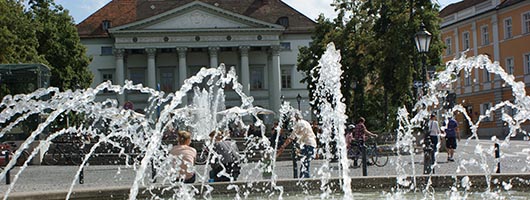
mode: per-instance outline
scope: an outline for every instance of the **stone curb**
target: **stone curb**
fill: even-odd
[[[316,194],[321,192],[322,179],[285,179],[277,181],[275,186],[272,186],[270,180],[260,181],[250,184],[246,182],[235,182],[231,183],[225,182],[211,183],[207,184],[213,188],[211,195],[231,196],[233,197],[236,193],[234,189],[229,189],[228,185],[237,186],[229,188],[238,188],[239,191],[252,191],[253,194],[269,194],[275,191],[272,187],[279,187],[283,188],[284,193],[299,193],[302,191],[308,191]],[[448,190],[453,186],[457,187],[460,192],[465,190],[462,185],[462,181],[465,177],[469,178],[470,186],[469,190],[483,190],[488,187],[488,183],[484,174],[469,174],[465,175],[421,175],[413,177],[406,177],[406,180],[417,183],[417,188],[424,188],[431,177],[431,187],[442,190]],[[409,188],[404,186],[397,186],[396,176],[372,176],[368,177],[353,177],[351,183],[352,191],[379,191],[384,188],[388,191],[392,188]],[[70,199],[127,199],[129,195],[129,191],[130,187],[122,186],[124,187],[115,187],[76,189],[72,194]],[[530,173],[523,174],[491,174],[489,183],[492,190],[503,190],[506,183],[510,184],[512,190],[526,191],[530,186]],[[65,199],[68,191],[40,191],[38,192],[25,192],[13,193],[9,195],[9,199],[18,200],[45,199]],[[342,179],[338,178],[333,178],[326,181],[332,193],[342,193]],[[138,198],[149,198],[144,194],[148,194],[145,188],[140,188]],[[193,185],[201,191],[201,184],[197,183]],[[161,194],[161,190],[151,192]],[[170,195],[170,194],[160,196],[162,197]]]

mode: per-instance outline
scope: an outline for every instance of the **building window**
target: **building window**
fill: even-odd
[[[508,19],[504,19],[504,38],[507,39],[512,38],[512,19],[510,18],[506,18]]]
[[[165,92],[166,93],[171,93],[175,90],[173,90],[174,80],[174,75],[173,68],[161,68],[160,71],[160,90]]]
[[[291,79],[292,78],[291,73],[291,67],[282,67],[281,72],[281,84],[282,88],[292,88]]]
[[[530,53],[528,53],[524,55],[524,63],[526,71],[526,74],[530,74]]]
[[[102,56],[113,55],[113,50],[112,46],[104,46],[102,47],[101,48],[101,54]]]
[[[289,27],[289,18],[285,16],[278,18],[277,23],[278,24],[285,27]]]
[[[465,86],[470,86],[471,84],[471,76],[469,75],[465,75]]]
[[[490,82],[491,81],[491,77],[489,72],[485,67],[484,70],[484,82]]]
[[[452,43],[451,38],[446,38],[445,41],[446,47],[445,51],[446,55],[451,55],[452,53]]]
[[[280,50],[283,51],[287,51],[291,50],[291,43],[289,42],[280,42]]]
[[[114,78],[114,74],[115,70],[102,70],[100,71],[101,77],[102,82],[111,81],[111,83],[115,83]],[[102,92],[104,93],[108,93],[110,92],[106,89]]]
[[[463,41],[462,39],[463,44],[463,48],[464,50],[468,50],[470,47],[470,37],[469,32],[464,32],[463,35]]]
[[[129,69],[129,81],[130,79],[133,83],[134,84],[144,84],[145,82],[145,69]]]
[[[514,70],[514,61],[513,57],[508,57],[510,58],[506,58],[506,70],[508,74],[512,74],[513,76]]]
[[[490,41],[489,40],[489,33],[488,26],[483,26],[481,27],[482,39],[482,45],[489,45]]]
[[[515,116],[513,115],[517,114],[517,109],[514,107],[510,107],[512,106],[505,105],[504,110],[505,113],[511,116]],[[515,102],[512,100],[509,101],[513,104]]]
[[[264,89],[264,68],[262,67],[255,67],[250,69],[250,78],[251,80],[250,85],[250,89],[256,90],[263,89]]]
[[[523,33],[526,34],[530,33],[530,12],[526,12],[528,13],[524,13],[523,16],[522,23],[523,21]]]
[[[484,115],[485,116],[484,121],[492,121],[493,119],[493,113],[495,112],[491,111],[490,111],[489,115],[486,115],[486,113],[490,108],[491,110],[492,104],[490,103],[484,103],[482,104],[481,105],[481,115]]]

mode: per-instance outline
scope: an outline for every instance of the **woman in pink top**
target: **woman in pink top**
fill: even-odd
[[[194,163],[197,153],[194,148],[190,146],[191,142],[191,133],[186,131],[179,131],[177,140],[179,145],[174,146],[170,153],[177,158],[175,164],[179,164],[179,171],[178,180],[182,181],[182,180],[186,183],[194,183],[196,178],[193,168]]]

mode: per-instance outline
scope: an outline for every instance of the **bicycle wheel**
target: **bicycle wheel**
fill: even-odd
[[[388,163],[388,159],[389,159],[387,154],[381,152],[382,149],[376,147],[374,150],[375,158],[377,158],[374,162],[375,165],[379,167],[383,167],[384,166]]]
[[[378,161],[378,158],[377,153],[374,147],[372,146],[368,146],[366,147],[367,155],[367,160],[370,160],[372,165],[374,165],[379,166],[377,165]]]
[[[44,153],[42,161],[43,164],[48,165],[56,165],[58,163],[57,156],[55,156],[57,150],[54,148],[50,148],[49,150]]]
[[[72,149],[72,150],[69,154],[70,158],[70,162],[74,165],[79,165],[81,162],[83,158],[82,154],[80,153],[82,152],[76,151]]]
[[[77,144],[72,143],[67,146],[65,146],[64,153],[65,163],[68,164],[79,165],[81,162],[81,154],[78,146],[76,146]]]
[[[52,159],[56,162],[54,163],[64,165],[67,163],[68,157],[65,152],[63,148],[65,147],[60,147],[58,144],[55,149],[51,155]]]
[[[206,150],[202,150],[200,154],[198,155],[197,156],[195,160],[195,164],[198,165],[202,165],[206,164],[208,157],[208,151]],[[206,148],[208,147],[204,147],[202,148]]]

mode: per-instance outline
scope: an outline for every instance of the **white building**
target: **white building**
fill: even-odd
[[[123,85],[125,79],[154,88],[158,83],[165,92],[172,92],[178,89],[185,79],[196,73],[201,67],[214,66],[224,63],[228,66],[235,66],[246,93],[254,97],[254,104],[278,111],[282,94],[286,101],[291,101],[291,105],[297,106],[296,95],[302,95],[301,110],[309,110],[307,86],[299,82],[305,75],[296,70],[298,47],[308,46],[311,41],[311,32],[315,25],[313,21],[280,0],[124,0],[113,0],[77,25],[82,42],[88,49],[88,54],[93,58],[90,68],[94,75],[93,87],[107,80]],[[147,104],[145,95],[129,93],[118,97],[113,94],[102,94],[118,98],[120,102],[132,101],[136,108],[142,108]],[[230,99],[230,91],[227,91],[227,105],[238,105],[238,98]]]

